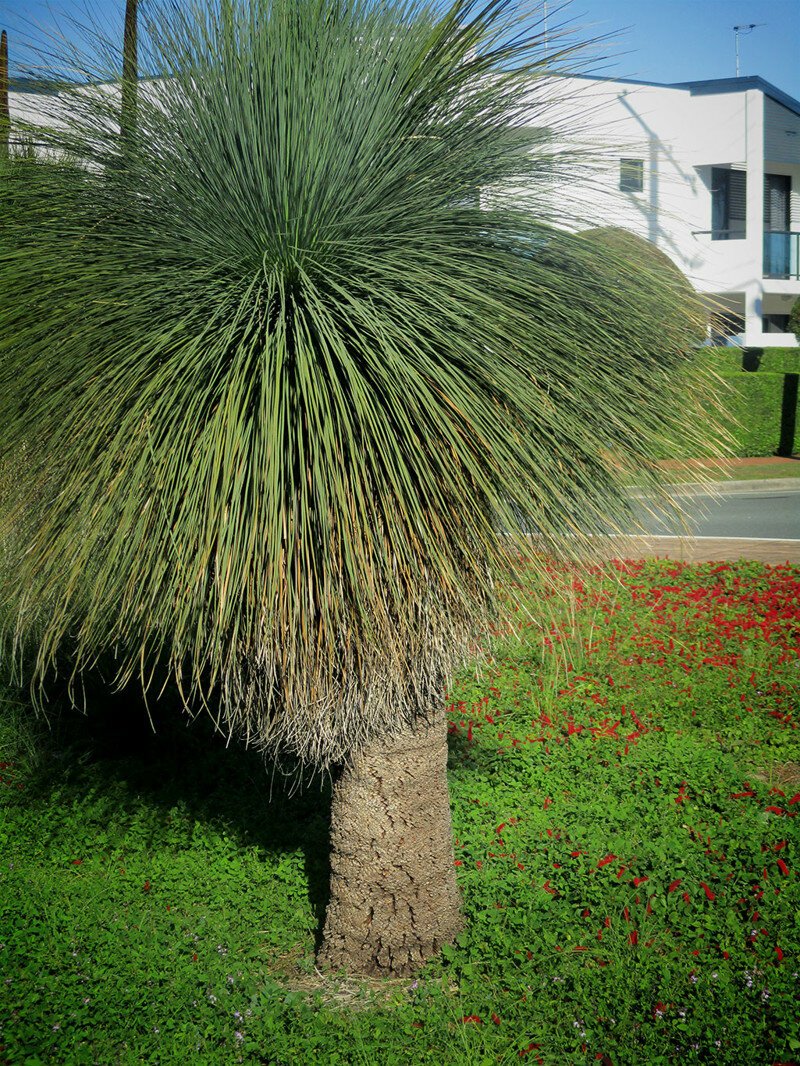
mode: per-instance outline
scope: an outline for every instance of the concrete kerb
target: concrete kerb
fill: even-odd
[[[594,558],[635,560],[662,558],[685,562],[730,562],[744,560],[756,561],[773,564],[800,564],[800,540],[632,535],[612,535],[592,537],[592,554]]]
[[[675,483],[664,487],[673,496],[682,496],[706,495],[712,498],[720,495],[737,494],[785,493],[790,492],[800,493],[800,478],[775,478],[702,483],[698,482]],[[633,487],[628,491],[632,498],[645,498],[652,494],[639,487]]]

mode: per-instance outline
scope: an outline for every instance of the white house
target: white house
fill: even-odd
[[[757,76],[666,85],[626,80],[569,76],[561,79],[552,106],[562,117],[563,142],[577,126],[581,130],[575,142],[604,160],[596,170],[575,165],[567,180],[559,180],[559,197],[581,216],[581,225],[620,225],[655,243],[676,263],[696,287],[729,313],[718,316],[713,328],[717,336],[750,346],[795,346],[795,335],[786,332],[788,314],[800,290],[800,103]],[[540,125],[549,106],[534,107],[532,122]],[[545,85],[540,92],[553,98],[553,90]]]
[[[712,330],[721,337],[750,346],[797,344],[794,335],[786,332],[786,318],[800,291],[800,103],[757,76],[666,85],[619,79],[566,76],[540,79],[531,95],[531,125],[552,127],[563,147],[587,153],[557,179],[554,218],[559,221],[558,203],[569,206],[570,221],[583,225],[619,225],[639,233],[667,253],[701,293],[709,295],[718,313]],[[11,90],[9,99],[12,121],[36,124],[38,115],[53,108],[53,99]]]

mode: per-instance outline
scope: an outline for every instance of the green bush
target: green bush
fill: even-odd
[[[788,325],[788,331],[794,332],[799,344],[800,342],[800,296],[794,303],[790,313]]]
[[[731,436],[731,454],[738,458],[776,455],[780,444],[783,402],[786,375],[800,373],[800,348],[699,348],[695,365],[697,369],[709,367],[722,378],[719,400],[725,413],[722,419]],[[692,454],[691,443],[685,447],[675,441],[663,444],[662,453],[664,458],[674,459],[711,457],[710,451],[702,455]],[[800,410],[796,415],[795,425],[800,428]],[[798,434],[795,430],[795,450]]]
[[[800,373],[800,347],[778,347],[752,348],[724,347],[722,348],[704,348],[699,350],[699,354],[713,370],[724,375],[740,372],[756,371],[762,373]]]
[[[739,423],[730,426],[735,441],[734,454],[739,457],[775,455],[781,438],[781,423],[784,383],[786,374],[779,372],[760,372],[756,374],[740,374],[728,373],[721,375],[724,381],[732,387],[729,393],[729,410],[731,422]],[[795,425],[800,424],[800,412],[797,413]]]

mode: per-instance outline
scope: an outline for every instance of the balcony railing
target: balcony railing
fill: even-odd
[[[800,232],[773,232],[764,232],[764,250],[763,273],[765,278],[782,279],[800,279]]]

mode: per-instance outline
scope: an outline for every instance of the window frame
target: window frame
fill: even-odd
[[[644,191],[644,160],[640,158],[620,158],[619,177],[619,190],[628,193],[640,193]]]

